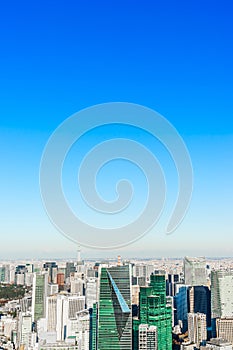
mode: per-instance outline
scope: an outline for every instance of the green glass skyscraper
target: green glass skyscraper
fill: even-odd
[[[171,306],[168,306],[166,302],[166,283],[164,274],[155,274],[150,276],[150,283],[149,287],[140,287],[140,311],[139,324],[145,324],[152,325],[157,327],[158,350],[172,350],[172,311]]]
[[[130,350],[132,346],[132,323],[131,300],[131,283],[130,278],[131,274],[129,265],[121,266],[107,268],[102,268],[100,278],[99,296],[97,317],[96,342],[96,350]]]
[[[45,316],[45,309],[47,293],[48,285],[48,273],[46,272],[42,272],[44,273],[36,274],[35,273],[33,281],[32,302],[32,309],[33,321],[38,321],[38,319],[46,317]]]

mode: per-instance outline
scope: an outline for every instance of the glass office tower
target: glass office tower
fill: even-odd
[[[150,283],[149,287],[142,287],[140,290],[140,313],[139,324],[145,324],[152,325],[157,327],[157,346],[158,350],[172,350],[172,311],[171,306],[168,306],[166,300],[166,283],[164,274],[153,274],[150,278]]]
[[[131,287],[130,280],[131,274],[129,265],[124,266],[120,266],[108,268],[102,268],[100,278],[99,295],[97,315],[97,327],[96,331],[97,335],[96,340],[96,350],[129,350],[132,346],[132,323],[131,300]]]

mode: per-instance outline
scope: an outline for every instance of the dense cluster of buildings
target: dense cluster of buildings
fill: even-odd
[[[6,288],[10,284],[22,285],[25,289],[25,294],[21,299],[1,300],[0,313],[0,349],[41,350],[194,350],[233,350],[233,271],[231,263],[219,266],[215,261],[210,265],[205,258],[193,258],[185,257],[182,262],[178,260],[142,261],[109,261],[101,262],[81,261],[80,254],[76,262],[58,262],[24,263],[20,264],[4,263],[0,266],[0,285]]]

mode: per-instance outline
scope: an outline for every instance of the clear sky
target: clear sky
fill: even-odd
[[[186,143],[193,163],[194,175],[194,188],[192,201],[187,216],[173,235],[166,236],[163,231],[164,216],[159,227],[134,244],[119,251],[101,252],[84,248],[85,256],[114,256],[119,253],[124,256],[179,256],[188,255],[233,256],[232,220],[233,208],[233,42],[233,4],[231,0],[215,1],[173,1],[169,0],[133,1],[29,1],[6,1],[0,5],[0,134],[1,156],[0,187],[0,258],[27,257],[62,257],[75,255],[76,246],[56,231],[44,211],[40,196],[39,183],[39,166],[43,149],[50,135],[63,120],[83,108],[96,104],[115,101],[133,102],[152,108],[167,118],[176,128]],[[176,178],[172,184],[172,176],[168,175],[168,186],[172,189],[177,185]],[[145,135],[141,137],[144,143],[151,142]],[[108,193],[100,182],[104,196]],[[67,170],[66,177],[72,176]],[[97,135],[89,135],[89,140]]]

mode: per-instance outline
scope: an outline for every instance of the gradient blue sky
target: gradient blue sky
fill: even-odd
[[[135,244],[119,251],[124,256],[179,256],[188,255],[233,256],[232,220],[233,206],[233,58],[233,3],[229,0],[220,1],[152,1],[48,1],[8,1],[1,4],[0,13],[0,112],[1,123],[0,132],[1,156],[0,189],[1,196],[0,211],[1,232],[0,243],[0,258],[23,257],[59,257],[75,255],[75,245],[59,234],[49,221],[41,203],[38,177],[41,154],[48,138],[53,131],[64,119],[81,109],[99,103],[117,101],[134,102],[154,109],[166,117],[177,129],[187,144],[193,163],[195,182],[192,202],[186,218],[174,234],[168,237],[162,232],[152,232]],[[85,256],[116,256],[118,251],[100,252],[83,249]]]

